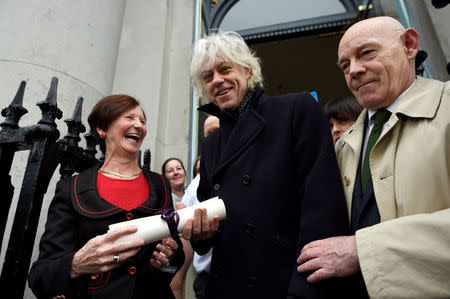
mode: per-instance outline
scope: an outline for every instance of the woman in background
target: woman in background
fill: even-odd
[[[336,98],[328,102],[324,107],[324,111],[329,122],[334,145],[340,138],[355,122],[363,109],[357,101],[353,96],[348,96],[346,97],[342,97]]]
[[[186,172],[183,164],[181,160],[177,158],[169,158],[163,163],[162,168],[162,173],[165,178],[169,180],[171,187],[174,207],[176,202],[181,202],[182,198],[184,195],[185,190]]]
[[[165,178],[169,180],[172,192],[173,203],[174,207],[178,201],[181,203],[185,192],[186,171],[181,160],[177,158],[169,158],[162,164],[162,173]],[[173,279],[170,285],[174,294],[177,299],[185,299],[185,287],[186,275],[193,258],[193,250],[190,244],[190,242],[181,237],[185,256],[185,260],[183,266]]]

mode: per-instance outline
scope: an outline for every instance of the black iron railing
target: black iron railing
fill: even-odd
[[[23,127],[18,126],[22,116],[28,112],[23,106],[24,91],[26,85],[25,80],[21,82],[17,93],[10,105],[2,110],[1,115],[6,118],[0,125],[0,179],[3,187],[1,191],[0,202],[0,240],[3,244],[3,237],[15,189],[11,181],[10,171],[15,152],[24,150],[29,151],[28,161],[26,165],[15,214],[11,230],[0,279],[0,286],[2,290],[2,298],[23,298],[24,291],[42,206],[43,199],[55,170],[59,164],[61,178],[68,177],[89,167],[100,161],[96,159],[96,140],[91,132],[85,133],[86,148],[82,148],[77,144],[81,141],[80,134],[85,132],[86,128],[81,121],[83,98],[78,98],[72,116],[65,120],[68,128],[67,133],[64,137],[58,140],[60,136],[55,119],[62,119],[62,112],[57,106],[57,92],[58,78],[53,78],[46,99],[37,103],[42,112],[42,116],[37,124]],[[150,153],[148,149],[144,155],[144,162],[143,169],[150,169]]]

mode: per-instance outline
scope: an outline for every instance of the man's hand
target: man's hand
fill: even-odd
[[[194,218],[187,220],[182,232],[182,236],[187,240],[194,240],[194,241],[207,239],[212,238],[218,229],[219,223],[219,217],[215,215],[212,221],[208,221],[208,217],[207,212],[205,208],[197,208],[194,213]]]
[[[300,272],[314,272],[306,279],[311,283],[312,283],[331,278],[340,277],[345,277],[350,276],[359,272],[360,268],[357,252],[355,236],[342,236],[340,237],[334,237],[316,241],[314,241],[304,246],[297,261],[300,265],[297,269]]]

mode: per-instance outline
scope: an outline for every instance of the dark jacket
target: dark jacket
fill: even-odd
[[[153,172],[143,172],[148,180],[150,193],[146,201],[134,210],[126,211],[106,201],[99,197],[96,184],[98,165],[79,174],[58,182],[55,194],[49,209],[45,231],[40,242],[40,251],[38,260],[34,263],[29,274],[29,286],[38,298],[50,298],[57,295],[65,295],[67,299],[74,298],[174,298],[169,286],[173,275],[150,267],[149,261],[152,254],[155,249],[156,243],[146,245],[133,257],[128,259],[121,267],[99,275],[85,275],[71,280],[69,275],[74,254],[88,241],[98,235],[105,234],[110,224],[152,215],[165,208],[173,208],[169,183],[159,175]],[[183,264],[184,256],[181,243],[172,262],[179,267]]]
[[[287,294],[310,298],[326,298],[339,297],[339,290],[334,281],[312,284],[307,283],[305,274],[298,274],[296,260],[303,246],[311,241],[337,235],[345,235],[349,233],[348,217],[338,168],[328,123],[318,103],[307,93],[299,93],[270,97],[258,86],[255,92],[254,105],[238,120],[229,113],[209,104],[202,106],[199,110],[215,113],[220,119],[220,128],[205,139],[202,155],[198,196],[200,201],[216,196],[224,199],[228,218],[220,223],[219,231],[212,240],[193,242],[194,249],[201,253],[214,246],[211,268],[211,277],[207,290],[208,298],[286,298]]]

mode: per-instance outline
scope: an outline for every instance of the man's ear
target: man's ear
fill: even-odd
[[[415,30],[411,28],[407,28],[403,33],[402,36],[403,44],[405,48],[407,57],[411,60],[414,60],[420,47],[420,42],[419,33]]]
[[[244,67],[244,70],[247,81],[251,76],[252,74],[252,70],[250,68]]]

